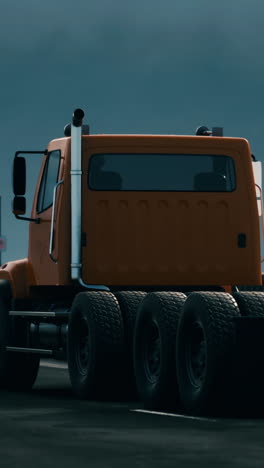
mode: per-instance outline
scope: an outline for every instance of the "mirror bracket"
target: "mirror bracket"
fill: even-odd
[[[15,217],[18,219],[28,221],[33,222],[37,224],[40,224],[40,218],[33,218],[25,217],[15,214]]]

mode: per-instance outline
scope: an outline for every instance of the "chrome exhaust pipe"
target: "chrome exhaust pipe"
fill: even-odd
[[[71,204],[71,278],[74,280],[79,280],[81,267],[81,193],[81,178],[82,174],[81,165],[81,145],[82,123],[85,114],[82,109],[76,109],[73,114],[72,118],[71,129]]]
[[[89,289],[104,290],[110,291],[108,287],[103,285],[91,285],[84,283],[81,277],[81,271],[82,267],[81,258],[81,225],[82,215],[81,211],[82,203],[81,199],[82,189],[82,122],[85,115],[83,109],[77,109],[73,112],[71,127],[71,172],[70,170],[71,178],[71,276],[72,280],[76,280],[84,287]]]

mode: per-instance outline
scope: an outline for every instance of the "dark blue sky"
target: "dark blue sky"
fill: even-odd
[[[73,109],[79,106],[85,109],[92,133],[162,133],[193,134],[197,125],[223,126],[225,135],[247,137],[257,158],[263,159],[264,91],[264,5],[263,0],[209,0],[135,0],[131,2],[120,0],[90,0],[62,1],[10,0],[1,4],[0,29],[0,43],[1,167],[0,178],[2,202],[2,234],[7,235],[8,249],[2,257],[3,261],[26,256],[28,223],[16,221],[11,212],[12,189],[11,178],[13,154],[18,149],[43,149],[50,139],[63,136],[63,127],[70,119]],[[33,169],[29,170],[30,193],[34,188],[36,175]]]

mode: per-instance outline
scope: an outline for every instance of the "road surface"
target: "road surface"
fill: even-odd
[[[110,403],[79,401],[72,396],[66,369],[54,367],[54,363],[45,362],[41,367],[37,382],[32,392],[25,394],[2,392],[0,407],[0,468],[46,467],[69,468],[161,468],[201,467],[206,468],[231,467],[244,468],[264,467],[264,419],[222,419],[192,418],[174,414],[155,414],[144,411],[139,403],[132,402]]]

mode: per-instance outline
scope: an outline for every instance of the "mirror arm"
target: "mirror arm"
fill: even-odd
[[[40,218],[33,218],[25,217],[15,214],[15,217],[18,219],[28,221],[35,222],[36,224],[40,224]]]
[[[42,154],[46,155],[48,154],[48,150],[46,148],[45,150],[39,151],[16,151],[15,155],[15,159],[19,154]]]

